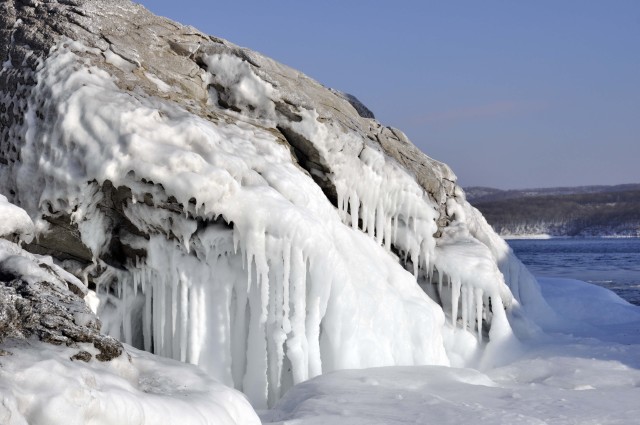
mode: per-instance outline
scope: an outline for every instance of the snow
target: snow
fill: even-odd
[[[13,235],[20,235],[21,238],[27,241],[30,241],[35,231],[33,222],[27,213],[22,209],[10,203],[4,195],[0,194],[0,237],[9,237]]]
[[[51,284],[67,289],[67,282],[72,283],[75,287],[81,291],[85,292],[88,290],[81,281],[54,262],[51,256],[41,256],[36,254],[32,254],[20,248],[20,246],[4,239],[0,239],[0,268],[11,276],[20,276],[25,282],[32,283],[44,280],[51,282]],[[47,272],[39,265],[43,264],[54,270],[55,274],[65,280],[51,280],[51,274]],[[14,208],[19,209],[19,207]]]
[[[1,345],[2,349],[11,353],[0,357],[0,423],[7,425],[67,425],[178,424],[260,424],[259,420],[242,394],[219,383],[195,367],[126,347],[127,354],[108,362],[100,362],[94,359],[87,363],[69,359],[81,349],[94,354],[98,352],[91,344],[82,344],[75,348],[56,346],[35,341],[20,341],[10,340]]]
[[[545,239],[558,238],[548,234],[542,233],[540,234],[505,234],[501,235],[502,238],[506,240],[515,239]]]
[[[196,367],[161,357],[125,345],[125,354],[106,363],[94,359],[99,352],[92,344],[83,343],[72,346],[58,346],[37,341],[35,337],[27,340],[9,338],[0,342],[0,423],[6,425],[103,424],[101,425],[190,423],[197,424],[260,424],[259,420],[244,395],[222,384]],[[67,290],[67,283],[60,280],[58,276],[88,293],[85,298],[88,304],[97,301],[93,291],[88,291],[79,280],[52,262],[52,258],[31,254],[10,241],[0,239],[0,268],[4,274],[18,276],[26,282],[47,282]],[[74,322],[80,326],[95,321],[95,316],[75,311]],[[70,359],[81,351],[86,351],[94,356],[88,362]],[[47,273],[43,268],[44,264],[56,273]],[[0,333],[0,337],[6,338],[6,334]],[[0,308],[0,314],[6,313]]]
[[[524,348],[517,357],[506,364],[481,370],[433,366],[392,367],[332,372],[298,385],[285,395],[272,410],[259,412],[264,424],[391,424],[427,423],[450,424],[470,423],[487,424],[625,424],[636,423],[640,408],[637,403],[640,393],[640,309],[627,303],[608,290],[579,281],[547,278],[541,280],[542,292],[561,319],[555,332],[542,334],[535,338],[522,342]]]
[[[273,117],[275,110],[273,101],[277,98],[273,87],[254,73],[247,62],[236,56],[225,54],[206,55],[205,62],[208,68],[209,76],[207,83],[213,86],[210,90],[211,102],[216,104],[220,95],[230,97],[224,100],[245,110],[250,110],[252,114]],[[215,86],[225,88],[226,93],[222,94],[216,92]]]
[[[109,49],[106,49],[103,53],[107,63],[108,63],[125,72],[130,72],[137,68],[137,65],[133,63]]]
[[[144,72],[144,74],[147,78],[149,81],[153,82],[158,89],[158,90],[162,92],[167,93],[171,92],[172,90],[171,86],[162,80],[154,74],[149,72]]]
[[[639,323],[640,319],[640,308],[627,302],[611,291],[596,285],[589,284],[578,280],[538,277],[544,295],[548,302],[556,311],[561,318],[554,325],[549,327],[549,331],[570,333],[577,336],[588,337],[594,337],[604,341],[612,341],[622,343],[629,342],[640,343]]]

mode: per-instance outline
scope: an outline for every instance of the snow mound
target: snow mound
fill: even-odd
[[[93,353],[98,350],[88,344],[82,344],[76,349],[31,341],[27,342],[6,341],[1,347],[4,351],[0,362],[0,422],[6,425],[82,425],[90,423],[98,425],[147,424],[155,425],[184,423],[203,424],[260,424],[259,420],[242,394],[215,381],[195,367],[159,357],[127,347],[128,354],[108,362],[72,360],[72,356],[80,349]]]
[[[430,366],[393,367],[333,372],[298,385],[285,395],[272,410],[260,413],[264,424],[280,424],[294,422],[301,425],[320,424],[403,424],[424,423],[453,424],[467,423],[482,424],[627,424],[636,423],[639,412],[637,401],[640,394],[640,308],[626,303],[610,291],[584,282],[562,279],[541,279],[542,289],[550,304],[562,318],[554,332],[524,341],[520,355],[505,365],[480,372],[476,370]]]
[[[9,238],[13,236],[19,236],[20,239],[30,241],[34,234],[34,225],[30,217],[23,209],[16,206],[9,202],[5,196],[0,194],[0,237],[5,238]]]

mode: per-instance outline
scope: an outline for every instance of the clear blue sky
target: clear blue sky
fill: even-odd
[[[325,85],[356,95],[385,124],[402,129],[423,152],[452,166],[463,186],[479,185],[506,188],[562,186],[640,182],[640,0],[593,1],[579,0],[527,1],[307,1],[279,0],[263,1],[147,0],[140,2],[151,11],[260,52],[308,74]]]

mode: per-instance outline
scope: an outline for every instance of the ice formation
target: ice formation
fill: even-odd
[[[224,44],[177,46],[191,55],[200,51],[198,76],[210,116],[194,112],[196,106],[164,99],[172,94],[172,84],[112,46],[96,47],[62,38],[44,58],[36,58],[35,87],[25,97],[4,98],[25,112],[25,120],[9,130],[24,137],[20,159],[0,168],[0,193],[14,193],[12,200],[27,210],[41,233],[50,226],[45,215],[68,214],[94,261],[83,273],[94,276],[99,304],[94,306],[104,323],[103,330],[129,344],[157,354],[198,365],[225,384],[242,390],[257,408],[275,403],[290,386],[327,371],[393,365],[450,364],[456,353],[456,338],[472,338],[478,350],[513,338],[509,318],[527,313],[543,315],[547,308],[534,279],[459,192],[449,197],[428,192],[415,175],[359,129],[365,124],[341,125],[319,114],[322,103],[286,85],[306,78],[255,53]],[[123,191],[122,213],[132,231],[120,236],[110,214],[106,185]],[[116,236],[130,251],[140,253],[117,268],[105,261]],[[139,89],[123,90],[124,81],[143,78],[157,89],[157,97]],[[313,83],[309,89],[349,105],[342,97]],[[451,226],[439,226],[444,201]],[[18,72],[8,60],[1,70],[6,76]],[[381,127],[374,119],[365,118],[370,130]],[[302,168],[301,151],[314,166]],[[353,119],[338,109],[342,122]]]

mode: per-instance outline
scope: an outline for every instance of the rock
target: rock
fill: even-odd
[[[27,253],[11,242],[0,240],[0,342],[6,338],[27,339],[33,337],[46,342],[58,345],[63,344],[70,346],[80,343],[92,343],[101,352],[95,357],[99,360],[106,361],[118,356],[123,352],[122,344],[114,339],[100,334],[100,321],[92,312],[78,293],[86,290],[83,284],[54,265],[48,263],[40,257]],[[87,357],[83,354],[78,359]]]
[[[121,343],[112,337],[108,336],[101,336],[93,339],[93,346],[101,352],[95,358],[101,361],[108,361],[121,355],[123,351],[123,348]]]
[[[69,358],[73,361],[77,360],[85,362],[89,362],[91,360],[92,356],[89,352],[82,350]]]

